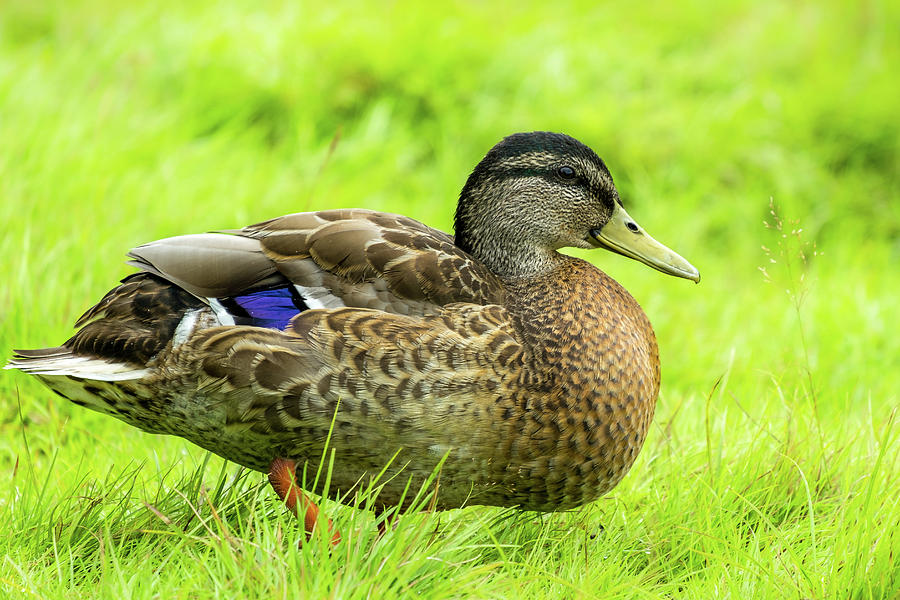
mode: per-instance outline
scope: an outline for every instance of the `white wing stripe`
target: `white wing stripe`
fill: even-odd
[[[177,347],[184,343],[194,330],[196,324],[200,313],[202,309],[192,309],[187,311],[186,311],[182,319],[179,323],[174,333],[172,343],[173,348]]]
[[[303,299],[305,304],[311,309],[338,308],[346,306],[342,300],[323,287],[305,287],[295,283],[295,287]]]
[[[229,314],[223,305],[215,298],[207,298],[209,305],[213,312],[220,326],[233,326],[235,323],[233,316]]]

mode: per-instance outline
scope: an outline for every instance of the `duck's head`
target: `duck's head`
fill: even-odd
[[[644,263],[667,274],[699,281],[699,273],[689,262],[650,236],[625,211],[606,165],[589,147],[567,135],[545,132],[512,134],[494,146],[476,167],[462,190],[455,218],[456,244],[500,275],[513,277],[535,275],[553,266],[560,259],[557,250],[564,247],[605,248]]]

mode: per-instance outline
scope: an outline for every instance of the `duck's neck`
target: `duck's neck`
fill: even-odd
[[[485,235],[476,228],[474,232],[468,229],[457,230],[455,240],[456,245],[480,262],[497,275],[505,279],[536,278],[551,272],[565,265],[567,257],[554,250],[531,244],[517,238],[516,233],[507,228],[493,227],[489,235]]]
[[[510,247],[490,252],[482,251],[473,255],[490,269],[494,273],[504,279],[532,279],[544,276],[557,270],[565,264],[567,257],[553,250],[521,247]]]
[[[454,228],[456,245],[489,268],[495,274],[504,278],[526,278],[537,277],[557,269],[566,262],[566,258],[552,248],[553,244],[540,227],[535,227],[531,218],[525,218],[518,212],[523,200],[514,197],[494,194],[489,188],[493,180],[473,182],[471,177],[460,197],[455,216]]]

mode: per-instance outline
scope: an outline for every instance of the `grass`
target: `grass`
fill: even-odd
[[[611,495],[575,512],[545,515],[481,508],[405,517],[383,540],[374,540],[372,514],[329,504],[328,511],[348,539],[331,553],[318,541],[296,548],[301,532],[256,474],[242,471],[177,439],[145,435],[106,417],[64,403],[27,377],[4,371],[0,381],[0,596],[15,598],[423,597],[428,598],[900,598],[900,473],[897,410],[900,385],[900,203],[900,122],[896,117],[899,8],[891,2],[662,2],[637,5],[451,4],[442,12],[405,0],[373,12],[352,4],[208,2],[123,5],[101,0],[38,3],[9,0],[0,14],[0,349],[49,346],[64,340],[75,317],[128,271],[123,252],[143,242],[170,235],[232,227],[299,210],[354,206],[404,213],[449,230],[455,198],[469,170],[492,144],[513,130],[564,130],[593,146],[609,164],[630,211],[651,233],[699,266],[704,282],[694,287],[607,253],[588,254],[639,299],[658,331],[664,385],[651,434],[632,472]]]

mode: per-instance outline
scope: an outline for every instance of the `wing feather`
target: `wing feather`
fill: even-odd
[[[524,353],[503,307],[455,304],[444,307],[438,315],[419,317],[389,315],[368,309],[346,308],[307,311],[297,316],[288,332],[237,327],[211,329],[197,335],[185,352],[198,358],[189,368],[201,373],[201,387],[217,392],[227,404],[230,424],[251,428],[260,433],[286,433],[301,427],[327,432],[336,410],[339,422],[352,422],[364,438],[367,427],[423,429],[423,440],[443,439],[455,406],[476,402],[488,405],[508,379],[519,377]],[[412,438],[403,433],[407,445]]]
[[[131,251],[129,264],[170,281],[201,298],[231,297],[250,289],[287,282],[297,285],[303,297],[315,298],[323,306],[353,306],[406,315],[435,314],[441,306],[455,302],[482,304],[499,304],[503,302],[503,287],[493,273],[455,246],[450,236],[407,217],[358,209],[344,209],[288,215],[232,231],[173,237],[142,245]]]
[[[266,254],[288,278],[301,285],[309,283],[330,286],[342,294],[356,284],[374,285],[373,292],[384,291],[392,295],[392,299],[436,307],[455,302],[486,304],[503,303],[503,287],[493,273],[455,246],[450,236],[407,217],[358,209],[293,214],[247,227],[236,233],[258,240]],[[318,267],[318,281],[306,280],[300,272],[309,270],[296,264],[310,260]]]
[[[273,264],[264,254],[258,242],[250,238],[213,233],[172,237],[148,243],[131,250],[128,255],[132,259],[129,264],[168,280],[198,297],[221,297],[234,295],[246,289],[262,286],[282,280]]]

